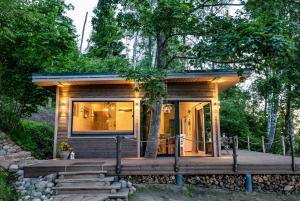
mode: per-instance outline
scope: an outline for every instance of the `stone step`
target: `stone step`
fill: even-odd
[[[10,154],[5,156],[5,160],[21,159],[26,159],[31,157],[31,153],[26,151],[21,151],[16,153]]]
[[[102,194],[98,195],[92,194],[73,194],[57,195],[53,196],[53,201],[67,201],[69,200],[74,201],[72,200],[81,201],[100,201],[104,201],[108,199],[121,199],[125,201],[129,200],[128,199],[128,191],[124,192],[118,192],[114,194]]]
[[[120,199],[125,200],[127,201],[128,199],[129,190],[127,189],[126,188],[123,192],[123,190],[113,194],[109,194],[109,198],[112,199]]]
[[[112,182],[114,181],[114,177],[106,177],[104,178],[90,178],[74,179],[58,179],[57,182],[60,183],[74,183],[89,182]]]
[[[73,172],[59,172],[60,177],[58,178],[63,179],[82,179],[97,178],[101,178],[101,179],[105,178],[105,173],[106,175],[107,171],[75,171]]]
[[[121,184],[117,183],[109,186],[90,186],[86,185],[78,186],[60,187],[53,187],[53,188],[58,195],[65,194],[90,194],[109,193],[107,194],[111,193],[112,189],[117,190],[115,191],[120,190],[121,186]]]
[[[94,195],[96,194],[69,194],[65,195],[59,195],[53,196],[53,201],[74,201],[72,200],[81,201],[105,201],[110,198],[109,197],[108,194]]]

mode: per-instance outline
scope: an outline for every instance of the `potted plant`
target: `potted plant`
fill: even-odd
[[[61,142],[59,145],[58,150],[60,158],[65,160],[68,159],[68,158],[70,154],[70,145],[66,142]]]

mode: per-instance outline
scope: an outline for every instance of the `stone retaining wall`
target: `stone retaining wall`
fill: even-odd
[[[276,192],[289,193],[300,194],[300,175],[253,175],[252,178],[253,191],[260,192]],[[184,175],[183,178],[185,184],[189,184],[209,188],[217,188],[233,190],[241,191],[245,191],[245,175]],[[165,175],[161,176],[157,175],[155,176],[123,176],[120,178],[131,181],[134,184],[176,184],[175,175]]]

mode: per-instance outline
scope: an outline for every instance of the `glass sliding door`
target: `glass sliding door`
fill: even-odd
[[[180,133],[181,139],[180,146],[180,150],[181,156],[205,156],[210,155],[212,150],[211,133],[210,105],[210,102],[190,102],[184,101],[179,103],[179,111]]]

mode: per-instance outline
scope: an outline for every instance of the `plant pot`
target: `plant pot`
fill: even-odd
[[[59,152],[59,154],[60,158],[64,160],[68,159],[68,158],[70,154],[70,152],[68,151],[63,151]]]

